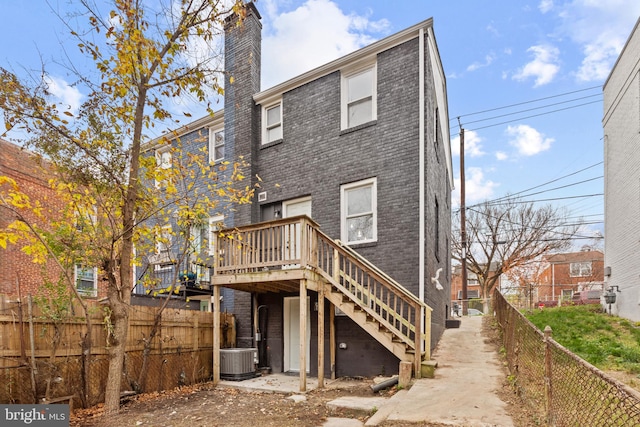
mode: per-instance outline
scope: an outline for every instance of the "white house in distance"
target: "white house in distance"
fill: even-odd
[[[605,290],[613,290],[616,295],[616,302],[611,305],[611,313],[636,321],[640,321],[640,264],[637,257],[640,252],[640,151],[640,62],[640,20],[638,20],[625,46],[604,85],[604,115],[603,119],[604,137],[605,195]]]

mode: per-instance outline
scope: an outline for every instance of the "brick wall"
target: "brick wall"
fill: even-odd
[[[11,178],[17,182],[20,190],[29,196],[33,203],[38,200],[45,208],[45,215],[56,210],[56,199],[55,192],[48,187],[48,176],[53,176],[41,164],[37,157],[31,153],[19,147],[4,140],[0,140],[0,174]],[[50,280],[57,280],[60,271],[54,262],[50,262],[44,265],[33,264],[32,257],[20,251],[23,245],[10,245],[5,249],[0,248],[0,294],[12,296],[36,294],[38,288],[42,286],[44,277],[48,276]],[[4,228],[17,218],[15,214],[0,206],[0,228]],[[29,215],[29,219],[34,219],[34,215]]]

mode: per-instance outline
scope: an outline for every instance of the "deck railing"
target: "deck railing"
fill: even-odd
[[[431,308],[377,267],[346,245],[332,239],[320,231],[319,225],[306,216],[298,216],[232,229],[222,230],[217,234],[216,247],[218,255],[214,275],[251,273],[275,269],[306,268],[313,270],[367,314],[408,346],[419,356],[429,348],[424,339],[429,335],[431,319]]]

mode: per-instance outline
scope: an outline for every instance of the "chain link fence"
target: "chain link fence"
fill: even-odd
[[[540,331],[497,291],[494,294],[494,309],[497,322],[501,331],[503,343],[511,376],[518,391],[533,411],[537,411],[538,419],[543,420],[550,426],[640,426],[640,393],[610,377],[566,349],[552,339],[550,329],[544,332]]]

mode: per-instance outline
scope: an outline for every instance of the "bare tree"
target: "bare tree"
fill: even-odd
[[[536,208],[532,202],[523,202],[519,198],[507,196],[498,202],[487,202],[467,208],[466,213],[467,252],[466,261],[468,271],[475,273],[478,279],[482,297],[485,301],[485,312],[488,311],[488,299],[495,288],[501,275],[512,269],[523,265],[545,254],[569,248],[579,228],[575,225],[565,225],[567,217],[563,210],[547,205]],[[460,221],[453,220],[452,254],[453,260],[462,261],[462,246],[460,236]]]

